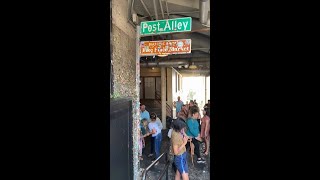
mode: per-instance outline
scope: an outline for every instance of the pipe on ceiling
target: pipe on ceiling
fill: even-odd
[[[156,2],[156,0],[153,0],[154,11],[155,13],[156,20],[158,20],[159,19],[158,14]]]
[[[207,57],[201,56],[196,56],[198,57],[192,56],[183,56],[188,54],[178,54],[176,55],[170,55],[170,60],[167,60],[168,56],[167,57],[163,57],[159,58],[161,57],[158,58],[159,62],[163,62],[170,61],[168,62],[175,61],[183,61],[185,60],[189,62],[191,61],[194,62],[206,61],[210,62],[210,56],[205,56]],[[142,60],[145,58],[143,57],[140,59]],[[148,59],[147,57],[146,59]]]
[[[162,0],[159,0],[161,12],[162,14],[162,19],[165,19],[164,14],[162,2]]]
[[[180,11],[182,12],[171,12],[170,14],[173,15],[189,14],[196,14],[197,12],[197,14],[201,11],[194,11],[184,12]],[[148,16],[142,16],[144,17],[140,17],[138,18],[144,19],[150,17]],[[164,12],[164,15],[170,15],[168,14],[170,13]],[[185,16],[180,16],[183,17]],[[169,20],[169,17],[168,18]]]
[[[180,69],[182,70],[178,70],[181,74],[186,73],[190,74],[191,73],[202,73],[207,74],[205,73],[210,73],[210,70],[204,70],[190,69]]]
[[[168,4],[168,0],[166,0],[166,4],[167,14],[167,18],[168,20],[170,16],[169,13]]]
[[[180,59],[178,60],[187,59],[193,59],[194,61],[198,60],[202,59],[200,60],[210,61],[210,55],[207,53],[205,53],[201,51],[194,51],[190,54],[177,54],[168,56],[173,59]],[[159,59],[160,61],[165,60],[169,57],[159,57],[158,59]],[[147,57],[143,57],[142,59],[147,59],[145,60],[149,59],[149,60],[153,58],[149,56],[145,56]]]
[[[210,57],[191,57],[185,58],[182,56],[173,56],[175,57],[171,57],[173,58],[169,60],[161,59],[159,57],[159,62],[172,61],[183,61],[185,60],[189,62],[210,62]]]
[[[143,67],[151,67],[160,66],[175,67],[187,65],[189,65],[189,61],[185,60],[181,60],[177,61],[172,60],[170,61],[151,62],[146,62],[140,63],[140,66]]]
[[[189,65],[191,62],[195,64],[196,65],[202,65],[209,66],[210,64],[209,58],[204,58],[200,59],[191,61],[190,60],[172,59],[170,61],[166,61],[148,62],[142,62],[140,63],[141,67],[160,67],[158,66],[165,67],[172,67],[185,66],[189,66]]]
[[[210,9],[208,8],[210,8],[209,4],[209,0],[199,0],[200,14],[200,20],[201,24],[207,27],[210,27],[210,18],[209,13]],[[209,25],[208,23],[209,21]]]
[[[152,20],[153,20],[152,16],[148,9],[143,0],[140,0],[141,3],[146,11],[149,15]]]

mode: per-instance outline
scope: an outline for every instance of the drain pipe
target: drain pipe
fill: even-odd
[[[209,0],[199,0],[200,14],[200,20],[201,24],[207,27],[210,27],[210,23],[209,8],[210,8],[209,4]],[[209,21],[209,26],[208,24]]]
[[[128,9],[128,23],[130,23],[135,29],[136,25],[133,21],[133,17],[132,19],[133,15],[133,10],[134,0],[129,1],[130,3],[130,7]]]

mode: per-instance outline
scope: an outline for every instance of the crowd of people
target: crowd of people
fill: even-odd
[[[188,174],[187,152],[191,151],[190,152],[193,161],[193,152],[197,157],[196,163],[205,163],[205,159],[201,158],[200,148],[200,144],[203,143],[205,144],[205,148],[204,152],[203,152],[205,156],[209,154],[210,140],[210,99],[208,102],[202,109],[203,114],[202,118],[200,114],[200,109],[197,104],[195,100],[190,100],[188,104],[184,104],[178,96],[178,101],[174,103],[176,109],[177,115],[177,119],[172,121],[171,129],[167,135],[171,138],[171,151],[174,156],[174,162],[173,164],[176,172],[175,179],[177,180],[181,178],[185,180],[189,179]],[[145,146],[144,138],[150,136],[150,153],[147,157],[152,157],[155,152],[155,156],[154,160],[160,156],[160,152],[162,140],[162,135],[161,131],[163,127],[161,121],[154,112],[149,115],[149,111],[145,110],[145,105],[141,105],[140,108],[141,112],[140,151],[140,160],[143,160],[142,155],[142,151]]]
[[[188,174],[187,151],[189,151],[193,161],[193,152],[197,157],[197,163],[205,163],[205,160],[201,157],[200,150],[200,143],[205,142],[205,148],[204,155],[209,155],[210,129],[210,99],[208,102],[202,109],[203,113],[203,118],[200,114],[200,109],[197,104],[196,100],[190,100],[188,104],[183,104],[183,103],[178,96],[178,101],[175,103],[177,115],[177,120],[174,120],[172,124],[171,142],[172,152],[174,156],[174,165],[176,169],[176,174],[175,179],[177,180],[181,178],[185,180],[189,179]]]
[[[155,156],[154,160],[160,156],[160,152],[162,139],[162,135],[161,130],[162,132],[163,126],[161,120],[157,117],[156,113],[151,113],[151,116],[149,113],[145,108],[145,105],[142,104],[140,107],[140,118],[141,122],[140,129],[140,133],[139,154],[139,159],[143,161],[142,154],[143,149],[145,146],[145,138],[151,135],[150,142],[151,146],[150,151],[150,155],[149,153],[148,157],[152,157],[155,152]]]

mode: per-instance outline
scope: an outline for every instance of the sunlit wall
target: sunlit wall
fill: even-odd
[[[210,99],[210,77],[198,76],[196,77],[182,77],[182,91],[181,98],[184,103],[189,102],[191,101],[189,100],[196,100],[196,101],[201,110],[207,102],[208,99]]]

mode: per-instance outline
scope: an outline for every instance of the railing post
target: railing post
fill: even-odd
[[[165,157],[166,161],[165,159],[166,163],[168,163],[168,153],[166,153],[166,159]],[[166,174],[166,180],[168,180],[168,169],[167,167]]]

